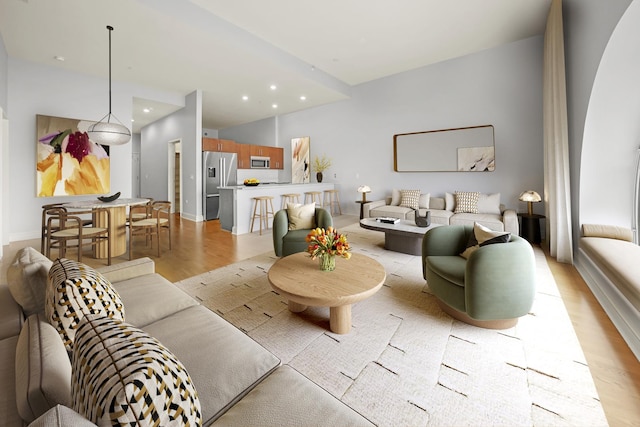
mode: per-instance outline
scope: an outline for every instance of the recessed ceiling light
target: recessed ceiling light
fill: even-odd
[[[153,109],[153,108],[144,108],[143,111],[145,113],[149,113],[154,110]]]
[[[307,99],[306,96],[302,95],[301,97],[300,95],[300,100],[303,101],[305,101]]]
[[[276,109],[277,107],[278,109],[278,105],[276,104],[272,104],[272,108]]]
[[[272,84],[270,87],[271,90],[276,90],[277,88],[277,86]]]
[[[244,95],[243,97],[242,95],[242,100],[245,101],[246,101],[250,98],[246,95]]]
[[[57,55],[53,57],[55,58],[54,59],[58,61],[64,62],[65,60],[66,59],[62,56]]]

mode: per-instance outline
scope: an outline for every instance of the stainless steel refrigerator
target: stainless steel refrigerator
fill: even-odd
[[[210,152],[203,152],[203,213],[205,220],[218,219],[220,214],[220,200],[219,187],[233,186],[237,184],[237,154],[233,153]]]

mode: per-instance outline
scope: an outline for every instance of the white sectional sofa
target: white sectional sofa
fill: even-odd
[[[119,294],[124,311],[124,321],[160,342],[184,366],[196,391],[202,425],[246,426],[251,425],[289,426],[302,425],[372,425],[369,421],[290,367],[282,366],[279,359],[239,330],[186,294],[155,272],[153,260],[144,258],[99,269],[101,274]],[[72,379],[81,375],[73,370],[80,361],[73,350],[71,359],[57,330],[53,327],[43,306],[42,287],[46,287],[46,277],[52,263],[33,248],[27,248],[19,253],[8,274],[9,285],[0,285],[0,383],[4,386],[0,398],[0,418],[4,426],[96,425],[75,411]],[[95,353],[101,356],[111,353],[116,362],[123,353],[104,351]],[[76,347],[80,346],[78,336],[82,327],[75,333]],[[86,325],[88,319],[96,316],[87,315],[82,322]]]
[[[444,197],[434,197],[427,193],[423,193],[419,195],[417,206],[412,207],[402,204],[402,194],[404,190],[393,190],[392,195],[384,199],[365,203],[363,207],[363,218],[391,217],[414,221],[416,209],[420,216],[425,216],[427,211],[430,211],[431,223],[445,225],[472,225],[477,222],[495,231],[508,231],[515,235],[519,235],[519,225],[516,210],[507,209],[500,202],[500,193],[487,194],[477,193],[477,200],[475,212],[469,212],[470,209],[457,209],[456,193],[446,193]]]

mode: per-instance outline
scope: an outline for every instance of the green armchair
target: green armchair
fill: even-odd
[[[305,239],[311,229],[305,229],[289,230],[289,222],[287,210],[283,209],[276,212],[274,216],[273,225],[273,233],[272,231],[274,251],[277,257],[282,257],[296,253],[306,251],[308,245]],[[326,228],[333,225],[333,220],[331,214],[323,208],[315,208],[315,222],[317,227]]]
[[[536,281],[536,266],[532,247],[527,241],[517,235],[511,235],[509,242],[481,246],[466,259],[458,255],[465,250],[470,235],[474,232],[472,226],[455,225],[437,227],[430,230],[424,235],[422,247],[422,261],[423,275],[441,307],[448,314],[457,319],[476,326],[495,329],[505,329],[515,325],[519,317],[527,315],[534,301]]]

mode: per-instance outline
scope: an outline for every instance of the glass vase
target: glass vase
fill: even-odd
[[[323,271],[332,271],[335,269],[335,265],[336,259],[335,255],[328,254],[324,254],[319,257],[320,263],[320,270]]]

